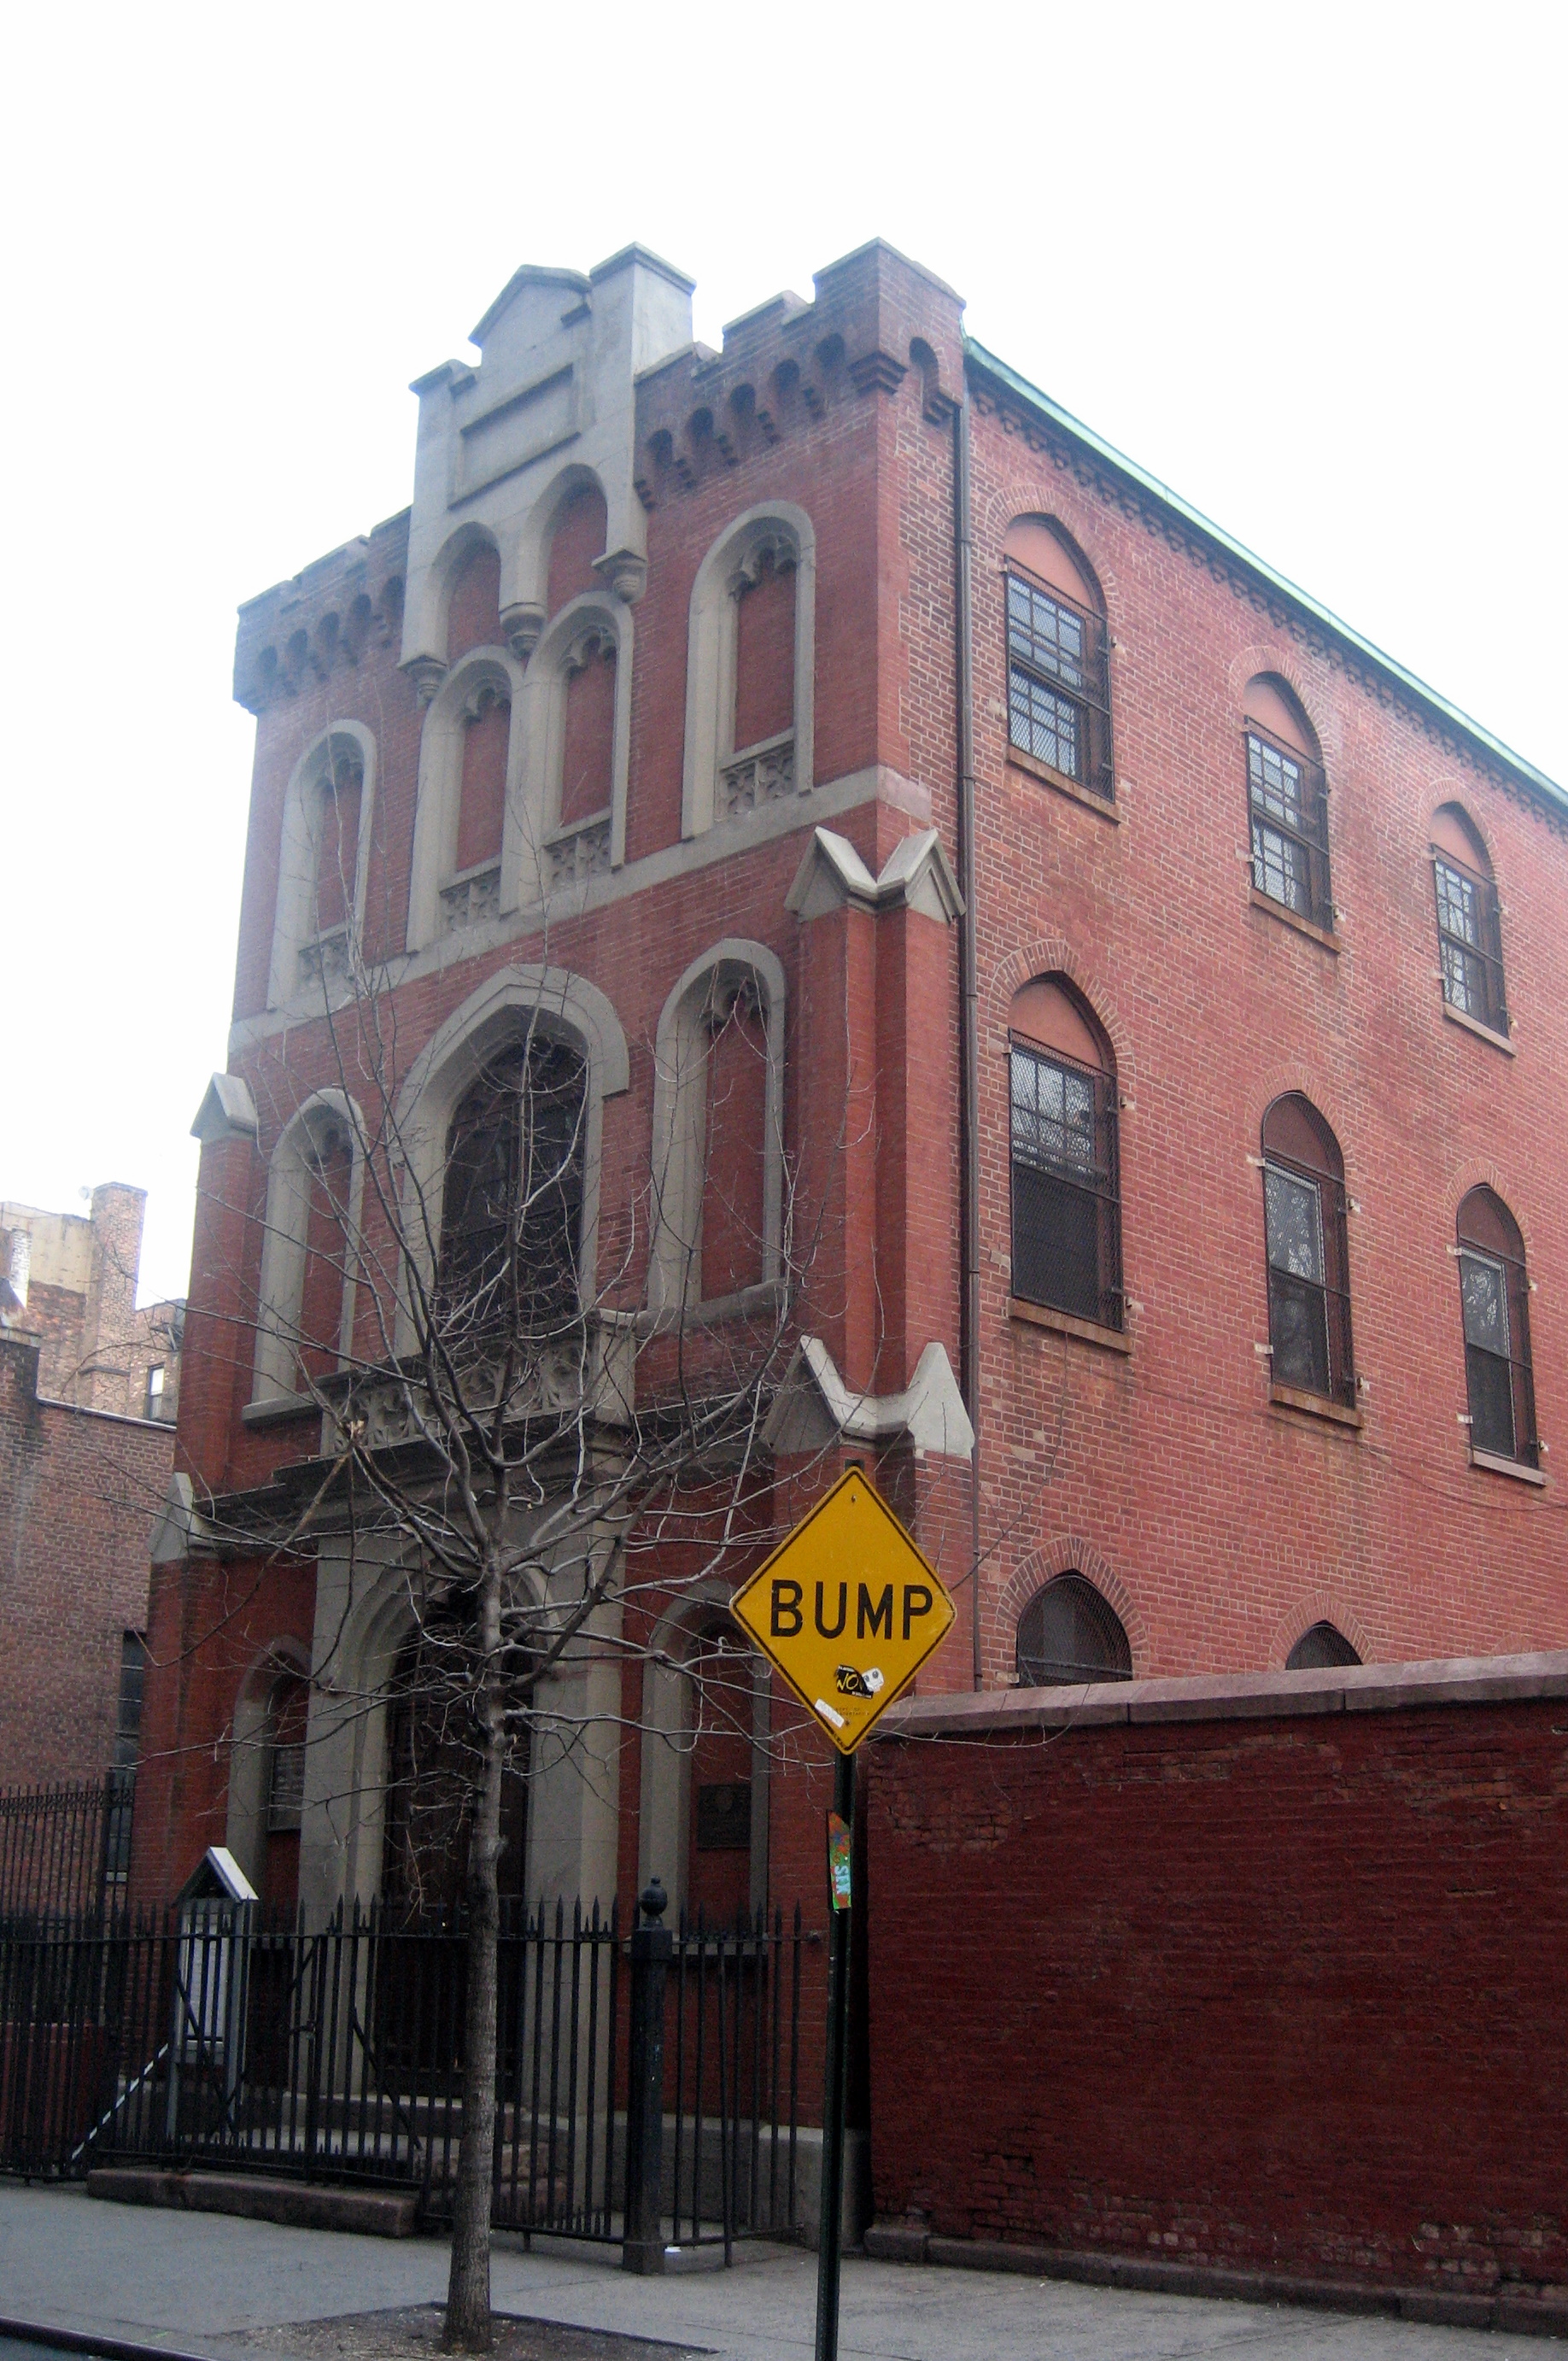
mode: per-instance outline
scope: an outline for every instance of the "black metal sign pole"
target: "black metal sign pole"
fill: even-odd
[[[815,2361],[838,2361],[848,2046],[851,1910],[847,1907],[830,1910],[828,2016],[820,2198],[819,2259]],[[856,1785],[856,1757],[852,1752],[837,1757],[834,1809],[850,1829],[853,1831]]]

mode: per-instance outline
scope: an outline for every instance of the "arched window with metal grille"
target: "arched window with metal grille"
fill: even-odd
[[[1264,674],[1252,679],[1245,693],[1244,732],[1251,833],[1252,884],[1255,894],[1321,929],[1332,932],[1335,919],[1330,883],[1327,785],[1315,735],[1293,694],[1282,680]]]
[[[1442,991],[1445,1007],[1506,1039],[1509,1027],[1505,991],[1498,897],[1487,853],[1476,831],[1461,807],[1451,803],[1433,815],[1431,843],[1439,943]]]
[[[1351,1325],[1343,1158],[1331,1127],[1305,1097],[1292,1093],[1273,1101],[1263,1120],[1262,1145],[1272,1378],[1276,1387],[1324,1398],[1345,1407],[1354,1407],[1356,1393]]]
[[[449,1133],[442,1220],[440,1300],[444,1327],[457,1337],[540,1333],[575,1319],[579,1310],[586,1068],[575,1051],[560,1041],[537,1034],[493,1052],[460,1102]]]
[[[1064,977],[1048,975],[1028,983],[1015,995],[1010,1015],[1009,1060],[1012,1209],[1012,1292],[1015,1297],[1115,1331],[1124,1327],[1116,1081],[1110,1045],[1087,1005]]]
[[[1286,1669],[1292,1671],[1325,1669],[1357,1664],[1363,1662],[1357,1651],[1331,1620],[1322,1620],[1314,1623],[1296,1642],[1286,1659]]]
[[[1473,1456],[1501,1459],[1534,1468],[1539,1465],[1529,1325],[1529,1283],[1522,1236],[1510,1212],[1491,1189],[1482,1186],[1470,1191],[1460,1205],[1456,1225],[1470,1439]]]
[[[1019,1620],[1016,1635],[1016,1675],[1018,1686],[1032,1687],[1124,1680],[1132,1678],[1132,1654],[1124,1627],[1109,1602],[1092,1583],[1075,1571],[1068,1571],[1052,1579],[1029,1600]]]

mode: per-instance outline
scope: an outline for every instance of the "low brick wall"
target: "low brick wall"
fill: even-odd
[[[919,1699],[894,1709],[866,1756],[873,2182],[878,2220],[954,2236],[1386,2287],[1528,2292],[1568,2285],[1568,1653],[1319,1673]]]

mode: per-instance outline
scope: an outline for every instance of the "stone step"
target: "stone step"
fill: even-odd
[[[301,2227],[339,2230],[390,2237],[407,2236],[415,2230],[419,2198],[412,2191],[330,2186],[289,2179],[205,2171],[171,2171],[155,2168],[101,2167],[87,2174],[88,2195],[108,2201],[229,2214]]]

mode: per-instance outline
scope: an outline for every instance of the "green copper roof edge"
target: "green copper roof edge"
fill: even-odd
[[[968,335],[964,339],[965,359],[1005,387],[1104,462],[1184,520],[1263,581],[1314,619],[1551,802],[1559,810],[1568,810],[1568,791],[1261,558],[1156,477],[1112,445],[1106,440]]]

